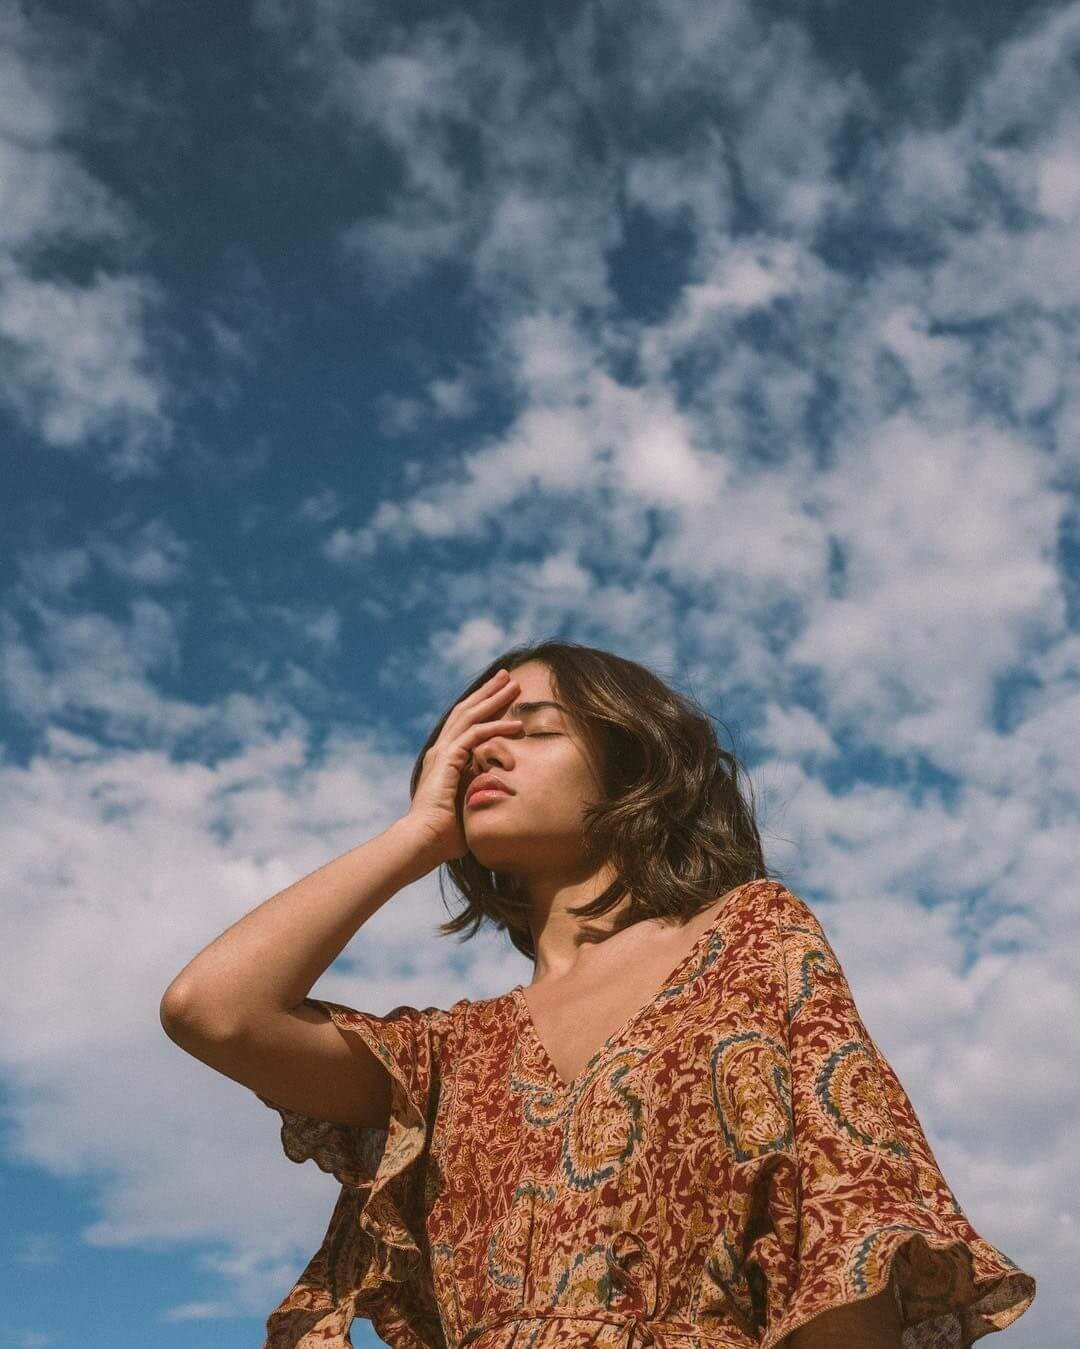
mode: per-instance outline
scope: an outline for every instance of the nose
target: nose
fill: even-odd
[[[477,773],[487,771],[493,764],[505,768],[511,752],[504,738],[500,736],[493,736],[476,746],[472,752],[472,760]]]

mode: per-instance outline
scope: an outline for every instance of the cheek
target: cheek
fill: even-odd
[[[551,808],[561,816],[577,819],[585,805],[594,801],[597,795],[597,787],[588,764],[576,752],[565,757],[557,764],[552,763],[550,773],[544,775],[544,787],[542,793]]]

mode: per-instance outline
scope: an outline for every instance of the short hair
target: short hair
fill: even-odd
[[[753,808],[753,791],[747,776],[747,800],[740,786],[740,760],[720,744],[710,715],[692,698],[677,691],[646,666],[608,651],[572,642],[553,639],[515,646],[494,659],[446,709],[418,755],[410,780],[410,798],[415,795],[427,750],[435,743],[453,707],[499,672],[534,660],[549,668],[555,695],[599,751],[603,799],[586,806],[583,818],[583,844],[586,856],[611,865],[616,878],[594,899],[569,911],[586,919],[607,913],[629,894],[631,902],[612,930],[616,931],[649,917],[682,915],[689,918],[732,889],[751,880],[778,878],[766,865]],[[440,936],[469,930],[463,940],[472,939],[486,917],[509,934],[513,945],[531,960],[536,956],[528,915],[513,876],[491,871],[468,852],[439,868],[440,891],[445,906],[444,875],[448,875],[465,903],[464,909],[439,927]],[[601,941],[606,933],[583,931],[582,941]]]

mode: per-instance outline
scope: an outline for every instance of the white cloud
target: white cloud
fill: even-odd
[[[1077,147],[1080,136],[1080,120],[1075,119],[1066,123],[1063,135],[1041,157],[1036,167],[1037,199],[1038,209],[1045,215],[1062,222],[1075,219],[1080,212],[1080,151]]]
[[[827,683],[832,714],[897,747],[920,748],[943,763],[962,750],[970,733],[990,717],[995,675],[1020,660],[1028,643],[1060,634],[1065,618],[1060,576],[1054,563],[1053,542],[1067,502],[1049,488],[1049,462],[1036,449],[990,425],[949,426],[901,415],[882,424],[869,439],[845,447],[832,471],[815,486],[825,517],[846,550],[843,596],[809,598],[806,627],[787,653],[790,659],[813,666]]]
[[[13,357],[4,393],[21,418],[51,446],[76,447],[91,438],[118,432],[119,447],[111,452],[113,469],[124,474],[142,471],[169,441],[163,409],[163,388],[157,376],[148,373],[147,314],[160,297],[159,289],[144,278],[99,275],[89,287],[10,275],[0,290],[0,338],[12,344]]]
[[[41,243],[44,237],[92,240],[122,239],[132,226],[125,210],[101,182],[86,171],[72,154],[53,144],[28,145],[12,139],[0,139],[0,247],[7,252]],[[11,53],[0,53],[8,58],[1,68],[10,73]]]
[[[297,508],[297,515],[301,520],[317,525],[321,525],[336,517],[344,507],[340,493],[332,487],[325,485],[310,493],[302,500]]]
[[[134,599],[130,605],[130,620],[126,622],[98,613],[55,606],[34,597],[27,603],[35,621],[25,626],[11,610],[2,614],[3,642],[0,646],[0,682],[8,707],[35,726],[54,716],[90,713],[103,719],[111,737],[155,740],[162,735],[169,741],[197,728],[205,716],[196,706],[164,698],[149,681],[152,673],[169,670],[178,660],[179,640],[173,613],[152,599]]]
[[[719,127],[707,123],[702,126],[697,140],[680,153],[656,150],[629,156],[625,167],[625,192],[629,203],[669,225],[685,220],[689,222],[695,242],[706,247],[714,241],[726,239],[735,209],[735,194],[732,182],[727,138]],[[695,273],[701,269],[702,259],[694,258],[690,267]]]
[[[6,0],[0,8],[0,336],[6,355],[0,385],[0,401],[49,447],[72,450],[100,444],[105,465],[115,477],[151,471],[171,442],[173,426],[168,407],[169,383],[152,351],[152,330],[164,293],[145,275],[97,268],[88,283],[44,275],[33,265],[44,246],[102,242],[121,249],[135,229],[130,213],[63,143],[87,117],[86,75],[67,53],[63,57],[17,0]]]
[[[668,375],[674,362],[688,351],[695,356],[721,346],[730,349],[735,343],[733,324],[746,313],[767,308],[776,299],[790,297],[794,303],[811,304],[837,291],[841,281],[808,249],[794,241],[766,236],[739,241],[714,239],[709,250],[713,257],[710,269],[703,279],[685,284],[669,317],[654,325],[645,327],[640,338],[640,358],[645,369],[656,378]]]
[[[43,550],[18,556],[15,561],[27,589],[47,594],[67,592],[87,577],[91,569],[91,561],[88,549],[84,547],[70,547]]]
[[[112,573],[135,585],[158,586],[174,584],[183,577],[192,550],[188,542],[180,537],[172,526],[161,517],[143,520],[121,539],[117,529],[92,535],[89,547]]]
[[[281,3],[256,7],[256,22],[319,93],[318,115],[342,122],[363,145],[374,133],[395,155],[405,182],[384,211],[356,219],[341,234],[342,249],[358,260],[365,283],[378,292],[415,284],[438,262],[466,263],[476,289],[511,307],[528,310],[540,299],[548,306],[610,303],[605,254],[619,239],[618,219],[612,210],[614,182],[601,165],[580,163],[575,104],[553,81],[540,81],[515,47],[465,15],[453,14],[402,29],[359,33],[344,11],[325,12],[315,25],[293,6]]]
[[[476,409],[476,397],[466,374],[460,374],[452,378],[435,378],[428,386],[428,391],[433,403],[441,415],[450,419],[458,419],[470,416]]]

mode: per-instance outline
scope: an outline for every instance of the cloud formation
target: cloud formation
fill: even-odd
[[[98,444],[116,476],[140,475],[152,468],[169,445],[173,428],[168,406],[169,384],[154,347],[153,327],[165,294],[152,277],[123,266],[122,259],[138,228],[130,209],[64,145],[67,138],[82,129],[93,108],[93,62],[77,59],[50,38],[50,25],[34,21],[18,0],[3,0],[0,9],[0,346],[0,397],[21,424],[48,447],[72,451]],[[120,266],[96,264],[84,281],[49,272],[43,258],[87,248],[107,248],[122,260]]]
[[[272,83],[273,130],[329,145],[345,192],[316,224],[327,310],[355,308],[365,336],[344,379],[310,389],[310,433],[238,494],[227,537],[180,526],[160,500],[22,551],[0,615],[0,683],[20,750],[5,761],[4,891],[16,895],[0,1048],[11,1087],[16,1156],[65,1175],[108,1161],[116,1173],[86,1240],[119,1245],[178,1234],[220,1244],[221,1297],[177,1299],[169,1320],[259,1313],[281,1294],[321,1228],[329,1191],[320,1175],[282,1175],[273,1121],[228,1085],[159,1042],[156,1002],[175,970],[241,913],[404,810],[412,748],[463,680],[506,645],[554,632],[622,651],[685,685],[738,730],[763,810],[766,853],[817,906],[876,1039],[898,1071],[975,1226],[1039,1276],[1040,1299],[1012,1333],[1016,1344],[1065,1349],[1074,1319],[1076,1090],[1062,1066],[1077,1059],[1075,828],[1080,782],[1073,745],[1080,707],[1077,571],[1080,311],[1080,3],[1029,7],[992,41],[961,20],[913,39],[888,79],[829,49],[809,16],[737,0],[651,0],[613,22],[592,5],[561,27],[458,7],[416,17],[335,1],[257,0],[249,42]],[[0,337],[8,339],[7,406],[44,455],[104,447],[110,474],[162,474],[181,421],[154,327],[176,295],[124,251],[139,227],[132,208],[69,146],[80,81],[38,47],[27,12],[9,2],[0,12],[7,95],[0,110],[0,161],[11,207],[0,221]],[[373,921],[318,992],[377,1010],[494,995],[521,977],[520,962],[486,934],[460,955],[415,934],[444,916],[431,877]],[[242,322],[211,326],[213,349],[241,387],[259,365]],[[342,388],[387,368],[395,322],[407,327],[412,375],[349,401]],[[105,251],[81,280],[31,264],[57,238]],[[282,251],[279,310],[301,305],[301,248]],[[320,326],[308,313],[274,374],[304,363]],[[142,1103],[117,1130],[110,1109],[135,1065]],[[251,452],[230,426],[220,460]],[[41,987],[67,990],[41,1019]],[[363,473],[382,443],[386,471]]]

